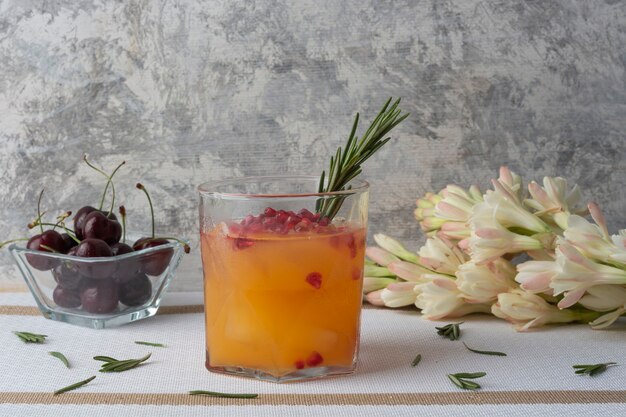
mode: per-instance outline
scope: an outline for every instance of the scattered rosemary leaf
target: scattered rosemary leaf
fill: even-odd
[[[134,344],[144,345],[156,347],[161,347],[165,348],[166,346],[166,345],[158,343],[149,342],[141,341],[135,341]]]
[[[26,332],[22,332],[14,331],[13,333],[19,337],[24,343],[38,343],[40,344],[45,342],[45,338],[48,337],[47,335],[37,334]]]
[[[87,379],[68,386],[60,389],[54,392],[53,395],[57,395],[62,393],[76,389],[82,386],[87,384],[97,377],[93,376]]]
[[[463,322],[457,323],[452,323],[442,327],[435,327],[437,330],[437,334],[447,338],[454,341],[459,339],[461,334],[460,326]]]
[[[49,351],[51,352],[47,352],[52,356],[55,357],[62,361],[67,368],[70,368],[70,365],[68,360],[62,353],[54,351]]]
[[[475,390],[481,388],[481,387],[478,383],[471,381],[466,380],[471,379],[481,378],[487,374],[484,372],[479,372],[475,373],[465,373],[447,374],[448,378],[457,386],[460,388],[468,390]]]
[[[573,368],[576,369],[575,374],[584,375],[594,376],[598,374],[603,373],[608,367],[612,365],[616,365],[616,362],[607,362],[609,363],[604,363],[589,365],[574,365]]]
[[[213,397],[226,398],[235,398],[250,399],[257,398],[259,394],[240,394],[224,393],[208,391],[200,390],[189,391],[189,395],[204,395]]]
[[[98,356],[94,357],[95,360],[99,360],[105,362],[101,367],[100,372],[121,372],[126,371],[132,369],[136,367],[150,358],[151,352],[145,356],[139,359],[119,360],[112,358],[104,356]]]
[[[411,364],[412,367],[414,367],[418,365],[421,360],[421,354],[418,354],[414,359]]]
[[[497,356],[507,356],[507,354],[502,352],[492,351],[484,351],[470,348],[465,342],[462,342],[465,347],[470,351],[479,354]]]

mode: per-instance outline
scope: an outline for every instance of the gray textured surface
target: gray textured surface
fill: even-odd
[[[397,130],[394,140],[367,166],[366,175],[372,184],[371,229],[414,241],[421,237],[412,215],[414,199],[427,190],[438,189],[449,183],[485,183],[503,162],[529,179],[557,173],[581,185],[586,197],[598,201],[606,212],[611,228],[626,227],[626,7],[625,1],[467,1],[333,1],[297,2],[266,0],[240,2],[190,1],[0,1],[0,237],[22,236],[24,224],[33,218],[37,191],[47,187],[46,208],[74,207],[97,200],[103,180],[79,162],[86,151],[100,164],[110,167],[122,160],[128,161],[117,183],[134,229],[147,228],[146,206],[134,183],[140,179],[154,192],[159,230],[196,237],[196,184],[229,176],[288,172],[319,173],[331,151],[345,140],[354,112],[358,110],[369,120],[387,96],[401,96],[412,117]],[[198,248],[184,262],[176,289],[200,288]],[[15,271],[5,250],[0,256],[0,273],[6,277]]]

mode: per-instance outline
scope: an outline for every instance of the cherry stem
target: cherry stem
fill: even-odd
[[[102,210],[109,185],[111,185],[112,191],[112,197],[111,206],[108,215],[111,214],[114,206],[115,198],[115,188],[112,179],[115,174],[121,166],[125,164],[125,161],[122,161],[114,170],[111,175],[106,174],[104,171],[98,168],[88,161],[86,153],[83,158],[85,162],[89,167],[93,169],[107,178],[107,182],[104,189],[99,206],[99,210]]]
[[[57,223],[54,225],[53,230],[55,230],[60,224],[64,223],[64,220],[70,216],[71,216],[72,212],[71,211],[67,211],[57,217]]]
[[[125,243],[126,241],[126,211],[124,206],[123,205],[119,207],[119,211],[122,221],[122,226],[123,238],[122,242]]]
[[[41,222],[41,217],[47,213],[45,212],[44,212],[33,221],[26,226],[30,229],[31,229],[35,227],[41,223],[41,224],[46,225],[52,225],[54,224]]]
[[[42,214],[40,209],[41,201],[44,191],[44,189],[43,188],[39,195],[37,206],[37,212],[38,216],[37,218],[40,226],[41,232],[41,233],[45,233],[44,232],[43,224],[39,221],[42,217],[43,214]]]
[[[60,223],[51,223],[43,222],[41,223],[37,222],[33,222],[28,224],[28,228],[31,229],[38,226],[39,224],[49,226],[58,226],[62,224]],[[75,230],[64,227],[64,230],[73,234],[75,234]]]
[[[46,245],[40,245],[40,247],[45,249],[53,253],[59,253],[59,252],[50,247]]]
[[[4,247],[7,244],[20,241],[27,241],[31,239],[29,238],[15,238],[17,239],[13,239],[2,242],[0,242],[0,248]]]
[[[152,232],[151,235],[152,238],[155,238],[155,220],[154,216],[153,205],[149,194],[145,187],[141,183],[137,183],[135,187],[143,191],[147,197],[148,200],[151,213]]]
[[[82,243],[81,242],[80,240],[76,238],[74,234],[69,231],[71,230],[67,228],[63,220],[62,222],[60,222],[61,227],[62,227],[69,237],[73,240],[78,244]]]

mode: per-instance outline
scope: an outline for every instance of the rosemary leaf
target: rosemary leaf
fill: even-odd
[[[241,394],[223,393],[210,391],[198,390],[189,391],[189,395],[204,395],[213,397],[226,398],[235,398],[250,399],[257,398],[259,394]]]
[[[589,365],[574,365],[573,368],[576,369],[575,374],[594,376],[601,373],[605,372],[608,367],[612,365],[616,365],[616,362],[607,362],[609,363],[604,363]]]
[[[115,362],[118,360],[116,359],[111,357],[105,356],[96,356],[92,358],[94,359],[94,360],[106,362]]]
[[[461,334],[460,326],[463,322],[453,323],[440,327],[435,327],[437,331],[437,334],[447,338],[454,341],[459,339]]]
[[[484,351],[470,348],[465,342],[462,342],[465,347],[470,351],[479,354],[497,356],[507,356],[507,354],[502,352],[492,351]]]
[[[141,358],[137,359],[121,360],[116,360],[112,358],[101,356],[94,357],[94,359],[104,361],[105,363],[101,365],[100,372],[121,372],[132,369],[136,367],[150,358],[151,352],[145,356]],[[109,359],[113,359],[112,361]]]
[[[418,365],[421,360],[421,354],[418,354],[414,359],[411,364],[412,367],[414,367]]]
[[[484,372],[478,372],[474,373],[465,373],[447,374],[448,378],[457,386],[460,388],[468,390],[475,390],[481,388],[481,387],[478,383],[471,381],[466,380],[469,379],[474,379],[482,377],[487,374]]]
[[[50,351],[52,352],[48,352],[51,356],[55,357],[62,361],[67,368],[70,368],[70,364],[67,358],[62,353],[54,351]]]
[[[166,346],[166,345],[158,343],[149,342],[141,341],[135,341],[134,344],[144,345],[156,347],[161,347],[165,348]]]
[[[324,170],[321,175],[318,189],[319,193],[343,191],[350,189],[348,183],[361,173],[361,165],[390,140],[390,137],[385,137],[392,129],[408,117],[408,114],[401,115],[402,111],[398,107],[400,103],[400,98],[390,105],[392,99],[390,97],[359,141],[356,135],[360,114],[356,114],[345,148],[339,147],[336,153],[331,157],[328,172]],[[317,212],[331,219],[337,214],[346,195],[339,195],[324,199],[319,199],[316,206]]]
[[[76,389],[82,386],[87,384],[97,377],[93,376],[87,379],[68,386],[60,389],[54,392],[53,395],[57,395],[62,393]]]
[[[45,342],[45,338],[49,336],[46,335],[38,334],[31,333],[29,332],[24,332],[14,331],[13,333],[17,335],[24,343],[38,343],[40,344]]]

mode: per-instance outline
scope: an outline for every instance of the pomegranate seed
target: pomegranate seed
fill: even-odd
[[[297,370],[298,369],[303,369],[305,366],[305,362],[302,360],[296,360],[294,364]]]
[[[307,219],[302,219],[304,220],[300,222],[294,226],[294,230],[297,232],[304,232],[309,230],[309,224],[308,224],[303,221]]]
[[[288,225],[289,224],[293,224],[294,225],[298,223],[302,220],[302,218],[294,214],[295,215],[290,215],[287,220]]]
[[[347,238],[347,244],[349,248],[350,252],[351,258],[355,258],[357,254],[357,249],[355,240],[354,235],[350,234]]]
[[[306,219],[311,220],[314,218],[314,214],[308,210],[304,208],[298,212],[299,217],[306,218]]]
[[[316,213],[311,220],[314,222],[318,222],[321,217],[321,213]]]
[[[268,217],[274,217],[277,215],[277,211],[274,209],[270,207],[267,207],[264,211],[265,216]]]
[[[248,226],[248,230],[253,233],[257,233],[263,230],[263,224],[256,222]]]
[[[252,214],[248,214],[246,217],[245,216],[241,222],[242,227],[243,226],[246,226],[253,223],[255,218]]]
[[[236,238],[235,241],[235,247],[238,249],[245,249],[250,247],[254,245],[254,241],[251,240],[246,238]]]
[[[330,221],[328,217],[322,217],[318,222],[320,226],[325,226],[329,225]]]
[[[266,230],[272,230],[274,226],[278,224],[278,222],[276,218],[274,217],[266,217],[263,221],[263,226],[264,226]]]
[[[320,289],[322,284],[322,275],[317,272],[313,272],[308,274],[305,281],[316,289]]]
[[[287,213],[281,210],[276,217],[277,221],[281,223],[285,223],[289,216]]]
[[[354,280],[358,280],[362,278],[362,269],[360,268],[355,267],[352,272],[352,279]]]
[[[320,365],[323,361],[323,358],[321,354],[316,351],[313,351],[310,356],[307,358],[306,363],[308,366],[312,367]]]

